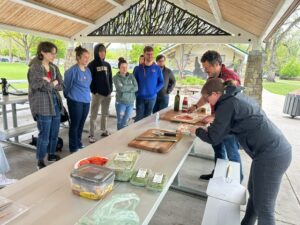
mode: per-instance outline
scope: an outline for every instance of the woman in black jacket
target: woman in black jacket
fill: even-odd
[[[279,129],[270,121],[255,101],[242,94],[240,88],[225,84],[222,80],[217,78],[208,80],[202,89],[201,93],[210,104],[215,105],[215,120],[207,129],[199,128],[191,131],[204,141],[214,145],[220,143],[227,134],[235,134],[239,142],[246,152],[252,159],[250,174],[248,184],[249,197],[245,216],[240,224],[245,225],[254,225],[257,219],[259,225],[275,225],[275,219],[274,215],[276,199],[278,194],[282,177],[289,166],[292,158],[291,150],[291,146]]]

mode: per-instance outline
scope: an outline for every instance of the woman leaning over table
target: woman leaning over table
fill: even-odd
[[[52,162],[60,159],[60,157],[55,154],[57,144],[62,108],[62,101],[59,92],[62,88],[63,81],[59,70],[57,66],[53,64],[57,52],[57,48],[52,42],[42,42],[38,44],[37,52],[37,56],[30,62],[28,74],[29,90],[29,101],[31,112],[35,121],[37,121],[37,125],[39,132],[37,142],[37,147],[36,156],[38,161],[37,166],[40,169],[45,167],[44,158],[48,152],[48,161]]]
[[[87,66],[89,61],[89,53],[87,49],[78,46],[75,50],[77,63],[70,68],[65,72],[64,81],[64,94],[67,99],[68,110],[70,117],[69,142],[69,148],[71,153],[75,152],[84,147],[81,142],[83,129],[87,116],[89,112],[91,97],[90,96],[90,85],[92,80],[91,76],[91,72]]]
[[[201,93],[206,101],[215,107],[215,119],[207,129],[199,128],[195,130],[191,129],[192,134],[194,131],[198,137],[204,141],[213,144],[219,144],[227,134],[234,134],[245,151],[252,159],[248,185],[249,196],[246,213],[240,225],[253,225],[257,222],[258,225],[275,225],[275,205],[281,182],[283,176],[291,162],[292,155],[291,146],[283,134],[268,118],[254,100],[241,93],[241,88],[232,85],[228,82],[223,83],[221,79],[215,78],[207,81],[203,87]]]

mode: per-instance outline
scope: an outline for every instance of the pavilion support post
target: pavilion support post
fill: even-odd
[[[74,42],[70,42],[68,48],[67,47],[67,52],[65,56],[64,70],[66,71],[68,69],[73,65],[76,63],[76,55],[74,49],[75,51],[75,47]]]
[[[90,60],[91,62],[94,58],[94,44],[92,43],[82,43],[82,47],[87,49],[89,51],[90,55]]]
[[[263,54],[261,50],[253,50],[249,53],[248,58],[247,65],[245,75],[244,85],[245,89],[244,93],[255,100],[261,107],[262,103],[262,92],[263,88],[262,83],[263,61]]]

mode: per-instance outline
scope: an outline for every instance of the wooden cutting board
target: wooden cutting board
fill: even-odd
[[[182,115],[187,113],[181,112],[183,111],[177,112],[174,111],[174,110],[170,110],[160,115],[160,119],[174,122],[189,123],[196,125],[202,126],[205,125],[205,124],[198,120],[202,120],[205,117],[209,115],[202,113],[199,112],[199,115],[200,119],[195,121],[188,121],[177,119],[176,120],[176,116]]]
[[[176,134],[177,142],[159,141],[138,141],[134,139],[129,143],[128,144],[129,147],[132,147],[149,151],[160,153],[165,153],[169,152],[176,143],[181,140],[182,136],[182,134]],[[139,138],[142,137],[157,137],[154,133],[158,131],[163,132],[167,132],[166,130],[158,129],[150,129],[138,136]]]

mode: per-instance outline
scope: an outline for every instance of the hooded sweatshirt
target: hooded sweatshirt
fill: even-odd
[[[199,127],[196,131],[196,135],[204,141],[213,145],[216,145],[222,142],[223,138],[228,134],[233,134],[237,137],[240,144],[251,158],[256,159],[269,159],[280,156],[290,151],[291,150],[291,146],[280,130],[270,121],[255,101],[241,93],[241,88],[233,86],[228,86],[225,90],[223,95],[220,97],[215,106],[215,121],[208,127],[207,132]]]
[[[113,78],[113,80],[116,90],[116,102],[126,104],[133,104],[136,98],[135,93],[138,89],[138,86],[135,78],[132,74],[128,74],[125,76],[120,75],[119,71]]]
[[[112,72],[111,67],[109,63],[105,61],[100,59],[99,54],[99,48],[103,46],[102,44],[99,44],[95,46],[94,51],[94,61],[90,62],[88,66],[91,72],[92,76],[92,80],[90,88],[92,93],[95,94],[97,93],[101,95],[106,96],[110,95],[113,89],[112,78]]]
[[[156,98],[157,94],[164,86],[164,78],[160,67],[154,63],[152,65],[148,66],[141,64],[137,67],[136,68],[134,72],[134,75],[138,84],[138,88],[137,97],[139,99],[151,100]]]

